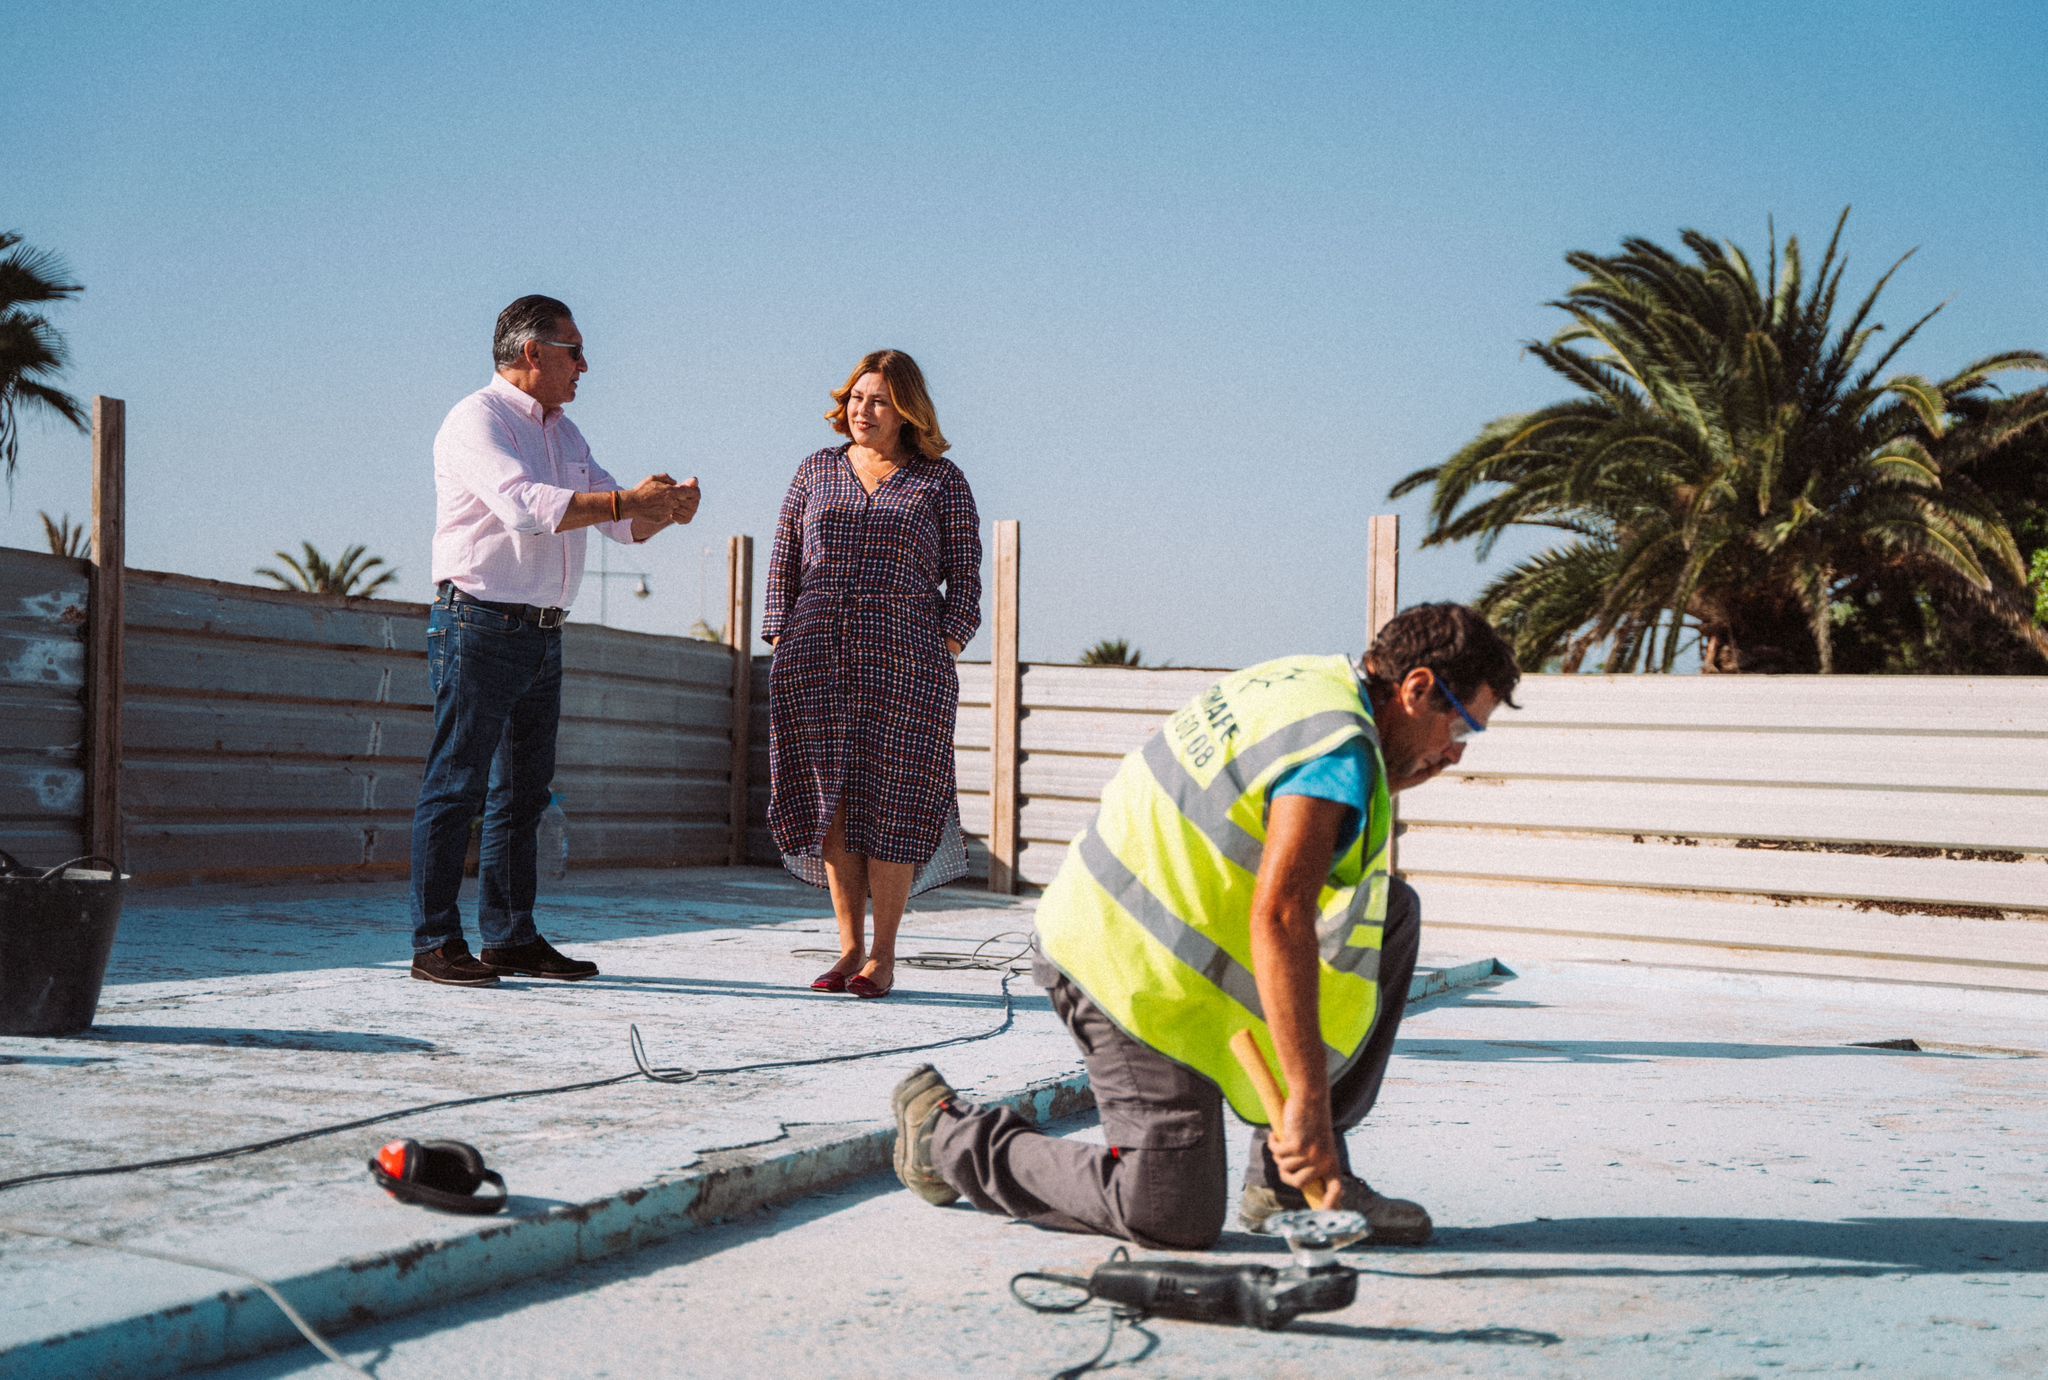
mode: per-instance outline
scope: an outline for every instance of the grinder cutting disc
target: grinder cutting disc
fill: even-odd
[[[1301,1265],[1308,1268],[1333,1263],[1335,1252],[1370,1235],[1370,1225],[1364,1215],[1356,1211],[1304,1209],[1276,1214],[1267,1221],[1266,1230],[1283,1237]]]

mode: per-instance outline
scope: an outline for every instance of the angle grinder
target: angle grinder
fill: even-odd
[[[1012,1280],[1013,1294],[1037,1311],[1072,1311],[1091,1301],[1107,1302],[1133,1314],[1278,1330],[1304,1312],[1338,1311],[1355,1302],[1358,1273],[1337,1261],[1336,1252],[1370,1235],[1370,1226],[1363,1214],[1330,1207],[1340,1197],[1337,1185],[1317,1182],[1304,1185],[1304,1197],[1326,1206],[1279,1213],[1268,1219],[1265,1229],[1284,1238],[1294,1258],[1293,1266],[1239,1265],[1171,1259],[1133,1260],[1122,1247],[1087,1278],[1046,1273],[1023,1274]],[[1257,1087],[1271,1124],[1279,1124],[1285,1103],[1263,1055],[1248,1032],[1238,1032],[1230,1046]],[[1016,1286],[1027,1279],[1055,1283],[1083,1291],[1082,1297],[1068,1304],[1049,1305],[1026,1298]]]
[[[1132,1260],[1121,1250],[1085,1279],[1045,1275],[1037,1276],[1085,1289],[1089,1298],[1117,1305],[1143,1315],[1278,1330],[1302,1313],[1344,1310],[1356,1300],[1357,1272],[1335,1260],[1335,1252],[1367,1235],[1368,1226],[1360,1213],[1309,1209],[1275,1215],[1268,1228],[1285,1239],[1296,1262],[1288,1268],[1168,1259]]]

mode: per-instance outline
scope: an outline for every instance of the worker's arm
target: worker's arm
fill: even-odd
[[[1318,897],[1333,865],[1338,837],[1354,812],[1342,803],[1301,795],[1280,795],[1270,801],[1266,838],[1252,905],[1250,940],[1257,988],[1279,1062],[1287,1099],[1283,1123],[1271,1129],[1270,1146],[1283,1180],[1297,1187],[1308,1181],[1335,1182],[1340,1172],[1329,1094],[1328,1068],[1319,1017]]]

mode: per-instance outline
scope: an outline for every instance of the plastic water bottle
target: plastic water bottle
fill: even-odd
[[[537,858],[540,872],[550,880],[560,880],[565,877],[568,865],[569,847],[568,827],[565,813],[562,807],[563,797],[560,793],[551,791],[549,803],[539,819],[537,834]]]

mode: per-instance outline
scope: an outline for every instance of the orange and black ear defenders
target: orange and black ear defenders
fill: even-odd
[[[499,1212],[506,1206],[507,1194],[503,1178],[487,1167],[478,1149],[464,1142],[442,1140],[422,1142],[405,1139],[387,1143],[367,1165],[377,1182],[400,1201],[452,1213],[483,1215]],[[477,1191],[485,1182],[497,1187],[495,1196],[477,1196]]]

